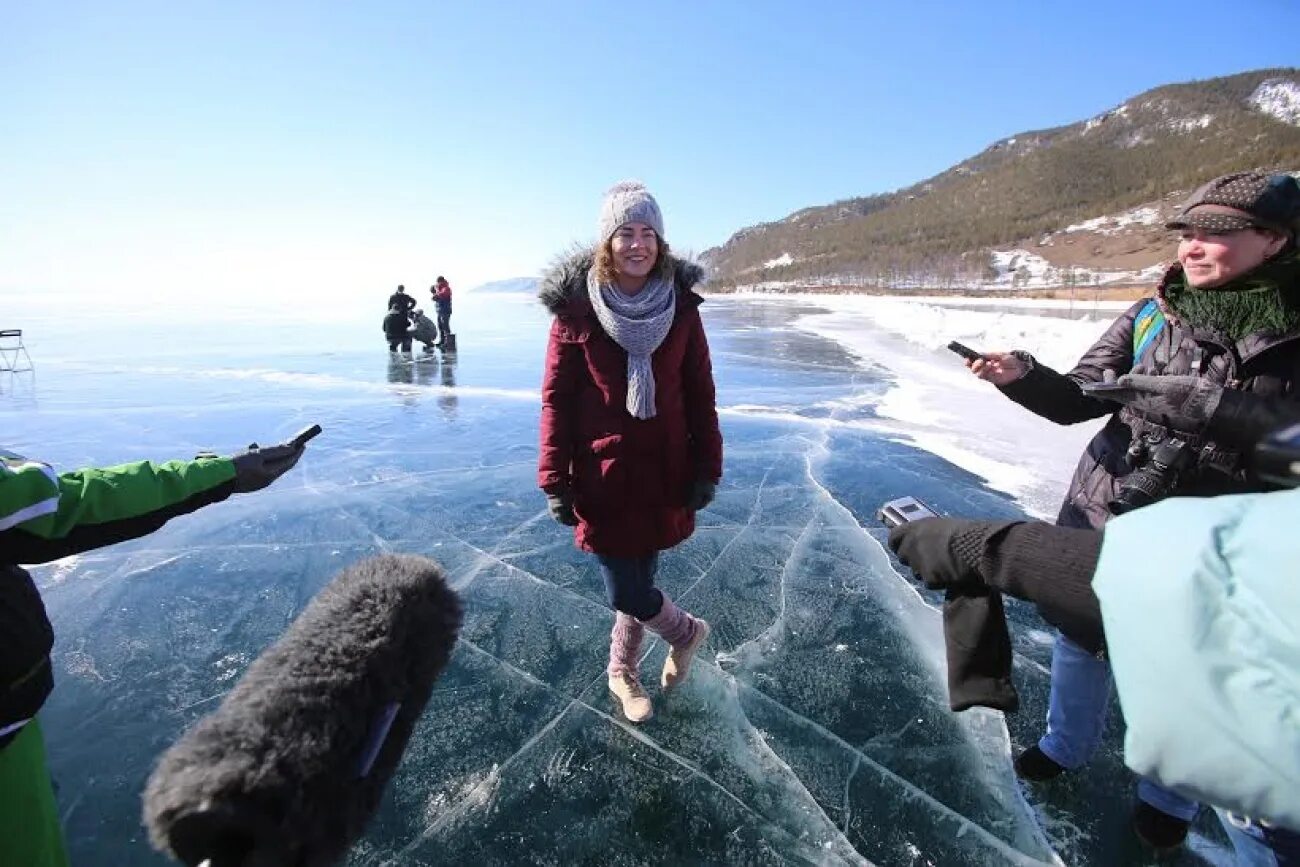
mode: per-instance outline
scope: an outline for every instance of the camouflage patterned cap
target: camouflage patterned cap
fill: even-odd
[[[1300,183],[1290,174],[1263,175],[1255,172],[1239,172],[1217,178],[1201,186],[1189,197],[1178,217],[1166,224],[1170,229],[1199,228],[1213,232],[1224,232],[1253,227],[1266,228],[1292,235],[1300,228]]]

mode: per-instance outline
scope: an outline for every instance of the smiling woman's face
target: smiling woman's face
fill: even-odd
[[[658,239],[654,230],[647,224],[636,222],[621,225],[611,238],[610,245],[614,267],[620,287],[627,291],[632,289],[639,290],[655,267],[658,257]]]
[[[1188,285],[1199,290],[1216,288],[1251,271],[1281,249],[1286,240],[1281,234],[1267,230],[1249,228],[1223,232],[1212,232],[1191,226],[1181,230],[1177,256],[1184,269]]]

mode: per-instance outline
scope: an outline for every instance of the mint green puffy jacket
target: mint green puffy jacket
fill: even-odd
[[[1136,772],[1202,801],[1292,830],[1300,830],[1300,491],[1296,490],[1201,499],[1173,498],[1114,519],[1107,527],[1093,588],[1100,601],[1106,638],[1122,709],[1127,722],[1125,762]]]

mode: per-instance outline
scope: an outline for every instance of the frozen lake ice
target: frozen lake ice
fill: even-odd
[[[466,627],[375,821],[349,864],[1070,864],[1142,863],[1126,827],[1132,789],[1119,757],[1120,724],[1112,724],[1106,749],[1084,774],[1032,791],[1014,781],[1009,757],[1041,731],[1051,639],[1032,610],[1013,602],[1022,708],[1018,715],[947,711],[937,600],[901,576],[872,517],[880,502],[909,493],[950,514],[999,518],[1023,515],[1024,503],[908,440],[907,423],[880,406],[916,365],[951,366],[952,357],[921,347],[870,355],[889,342],[838,341],[806,325],[826,313],[811,302],[712,299],[702,308],[712,347],[726,449],[725,477],[694,538],[661,557],[660,583],[671,596],[713,624],[713,634],[687,685],[657,706],[653,721],[633,727],[620,718],[603,682],[611,614],[593,558],[574,550],[569,531],[550,521],[535,483],[540,366],[548,323],[540,306],[522,296],[465,296],[456,303],[457,355],[390,359],[377,320],[198,322],[146,316],[107,327],[50,313],[25,320],[38,372],[0,380],[6,446],[63,468],[185,456],[284,438],[312,421],[325,428],[294,471],[272,487],[178,519],[149,537],[33,569],[56,627],[56,691],[42,715],[73,860],[78,865],[162,864],[141,829],[139,793],[156,756],[215,703],[322,585],[342,567],[379,550],[423,554],[442,562],[466,602]],[[1182,864],[1226,863],[1213,820],[1203,819]],[[656,673],[665,648],[651,640],[643,669]],[[954,439],[967,435],[961,420],[933,420]]]

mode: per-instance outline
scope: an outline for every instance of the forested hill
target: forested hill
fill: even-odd
[[[1102,276],[1136,275],[1168,256],[1167,234],[1158,226],[1192,187],[1216,175],[1244,169],[1300,171],[1300,68],[1263,70],[1203,81],[1167,85],[1145,92],[1098,116],[1066,126],[1015,134],[936,176],[899,191],[805,208],[779,221],[741,229],[723,245],[702,254],[711,271],[709,289],[722,292],[739,287],[945,288],[1030,282],[1025,269],[1034,261],[1039,286],[1085,273],[1084,282],[1115,282]]]

